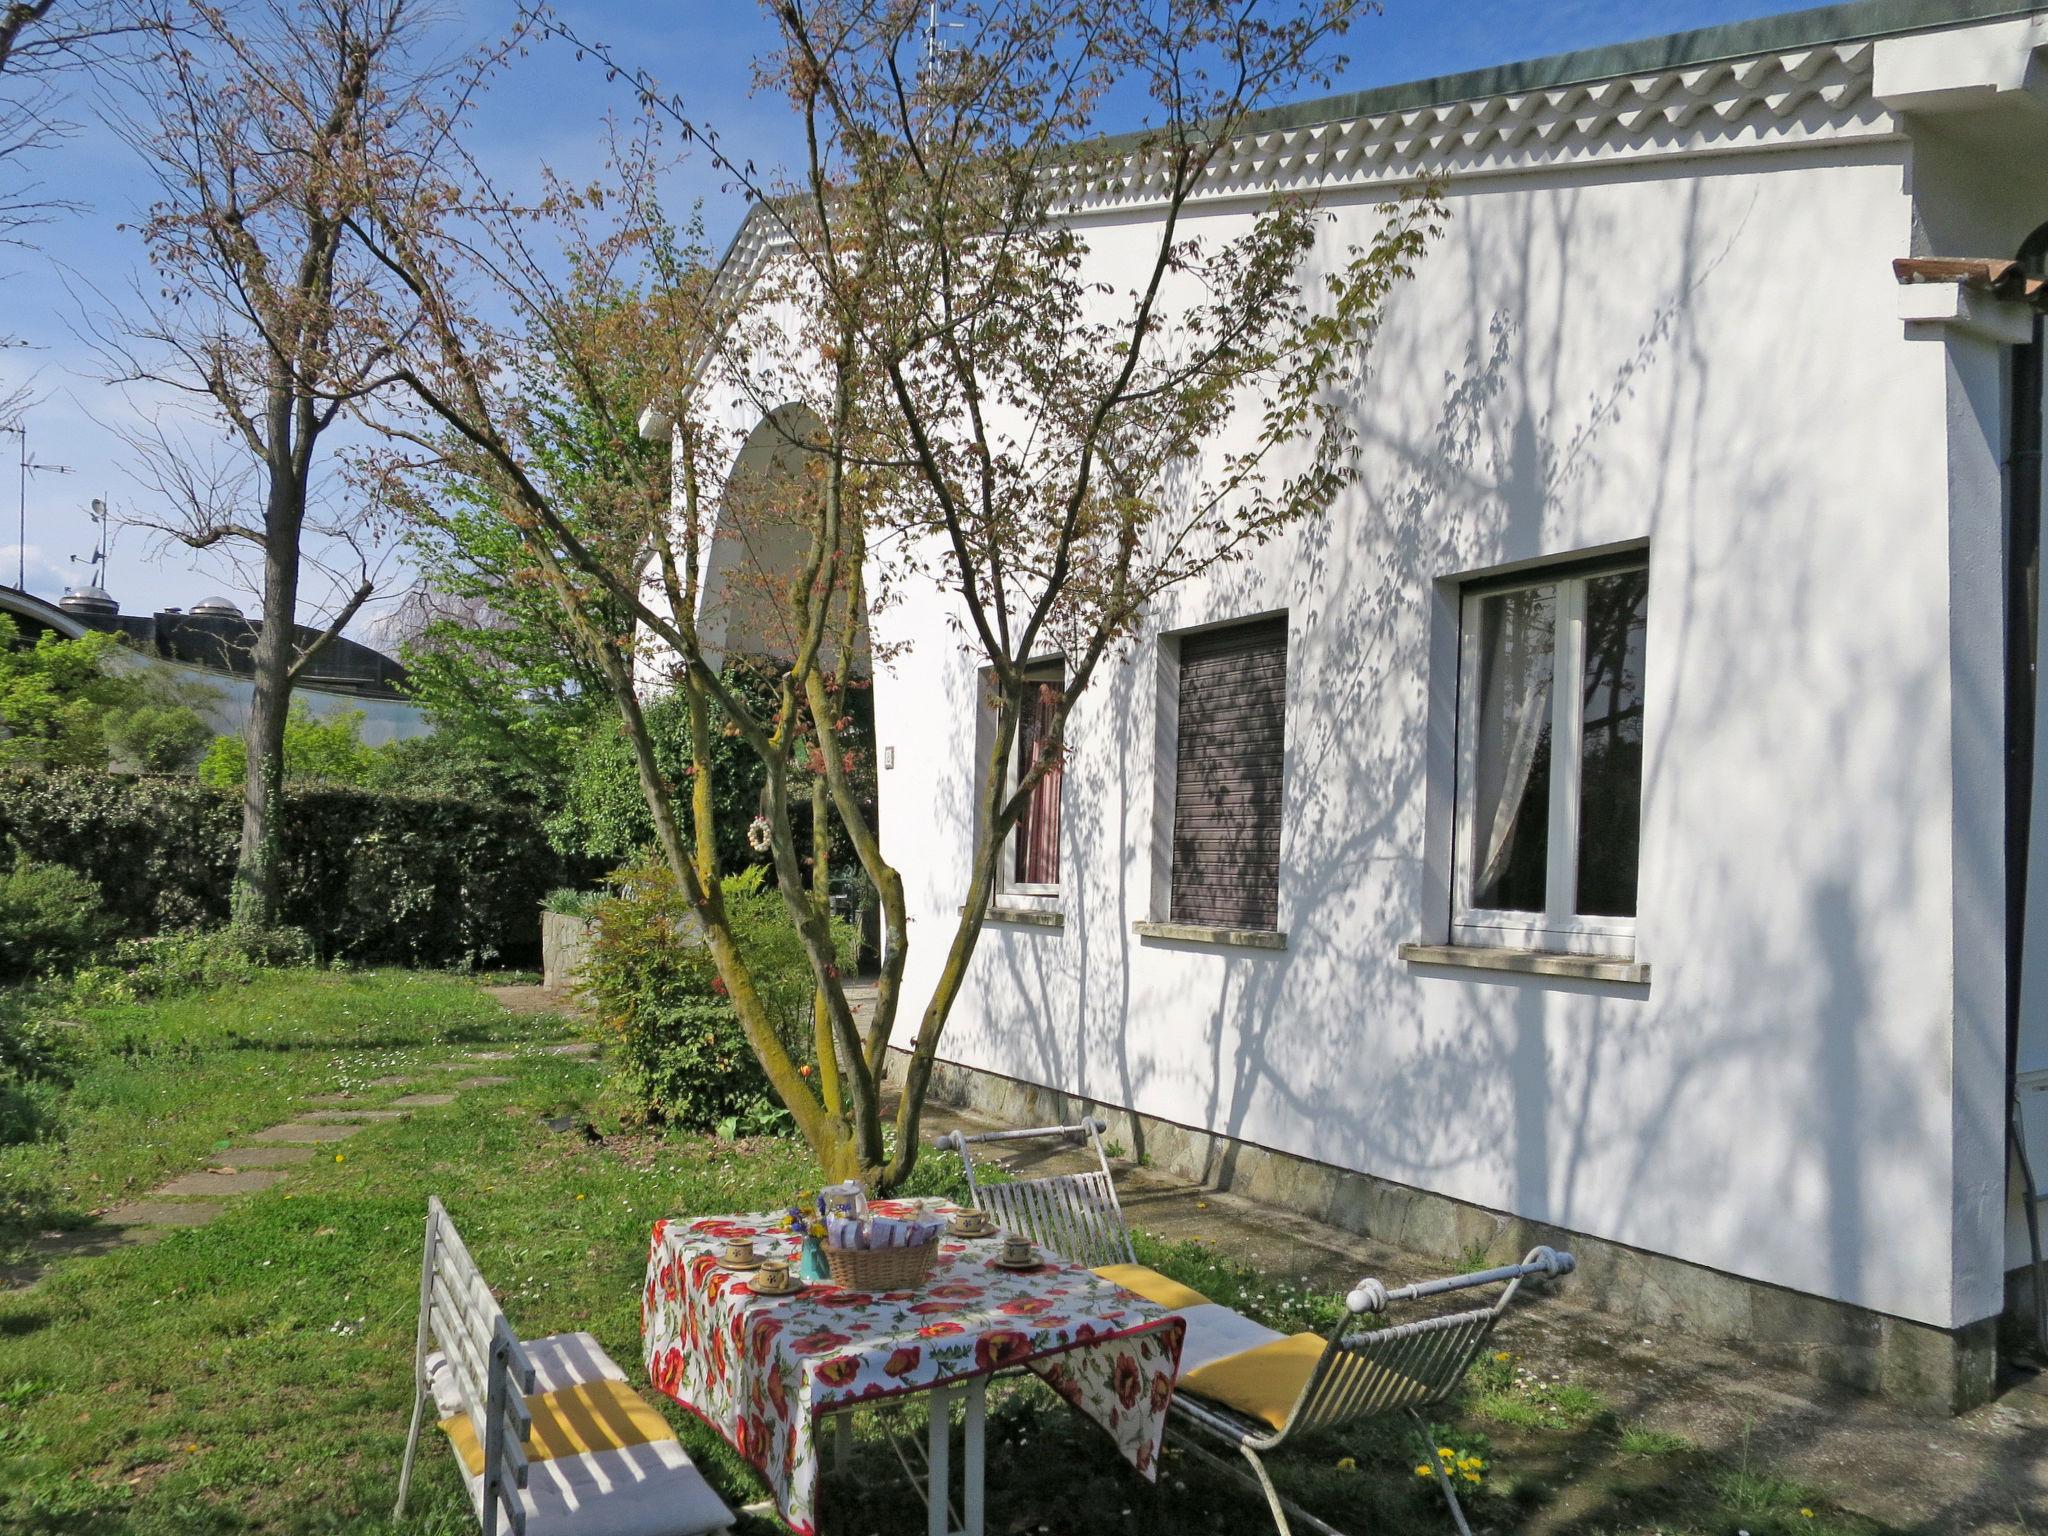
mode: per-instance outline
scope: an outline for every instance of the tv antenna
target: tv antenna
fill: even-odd
[[[937,0],[928,0],[928,16],[925,31],[925,68],[928,73],[936,75],[948,50],[940,35],[945,31],[965,31],[965,23],[940,20],[940,8]]]
[[[107,504],[103,498],[93,498],[90,503],[89,519],[96,527],[95,547],[90,557],[69,556],[70,564],[85,564],[89,566],[90,582],[93,587],[104,589],[106,564],[110,546],[109,531],[109,512]]]
[[[70,466],[36,461],[30,453],[25,417],[18,417],[14,423],[0,425],[0,434],[13,435],[20,440],[18,495],[18,525],[17,548],[18,563],[17,588],[25,591],[25,552],[26,490],[30,474],[69,474],[73,472]]]

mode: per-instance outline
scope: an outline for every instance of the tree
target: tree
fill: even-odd
[[[72,639],[45,632],[31,647],[19,644],[19,628],[11,617],[0,613],[0,766],[103,770],[119,761],[147,771],[170,772],[188,767],[210,733],[198,709],[209,690],[179,683],[161,666],[124,651],[114,635],[93,631]]]
[[[1258,107],[1320,79],[1357,6],[1189,7],[1051,0],[958,7],[977,45],[941,69],[910,76],[921,7],[854,0],[771,0],[783,47],[757,71],[796,111],[807,154],[786,179],[763,178],[608,49],[579,40],[752,192],[779,254],[747,282],[721,283],[691,230],[673,231],[654,201],[649,156],[621,155],[620,187],[548,198],[534,219],[458,220],[436,210],[506,207],[503,196],[466,184],[413,209],[377,208],[375,247],[412,296],[385,324],[406,345],[399,373],[441,435],[400,431],[413,450],[458,456],[519,532],[527,577],[550,593],[618,711],[662,853],[695,912],[747,1039],[827,1174],[897,1186],[913,1167],[928,1076],[983,924],[997,862],[1037,782],[1059,758],[1071,707],[1159,594],[1319,513],[1357,474],[1345,407],[1387,295],[1423,250],[1441,210],[1430,188],[1391,208],[1376,242],[1324,256],[1329,276],[1305,291],[1297,276],[1323,219],[1310,200],[1276,198],[1235,235],[1216,236],[1183,216]],[[964,640],[989,676],[993,732],[980,772],[974,856],[937,988],[921,1005],[890,1145],[880,1088],[910,944],[902,878],[883,853],[844,732],[866,616],[909,590],[953,594]],[[759,832],[817,985],[816,1083],[772,1031],[724,910],[712,720],[720,718],[763,768]],[[673,484],[638,473],[572,495],[518,452],[529,401],[509,378],[508,357],[609,420],[651,400],[673,421]],[[806,766],[878,892],[888,937],[874,1016],[856,1024],[834,958],[818,851],[800,846],[795,811]],[[733,602],[735,586],[703,590],[714,539],[791,551],[787,569],[764,560],[741,599],[762,604],[788,642],[766,703],[737,696],[698,624],[706,602]],[[1143,260],[1114,282],[1086,269],[1086,239],[1071,223],[1073,189],[1128,173],[1142,165],[1161,208]],[[1068,658],[1034,767],[1010,772],[1032,659],[1055,647]],[[1132,140],[1090,137],[1103,95],[1130,74],[1145,82],[1158,124]],[[721,405],[755,400],[779,439],[768,471],[723,480],[741,444]],[[689,718],[690,763],[680,777],[665,769],[641,691],[674,691]],[[632,632],[599,621],[600,602],[631,614]]]
[[[361,740],[360,727],[365,717],[360,710],[344,710],[321,718],[302,700],[294,700],[288,715],[283,740],[284,780],[369,787],[377,778],[383,749],[370,747]],[[198,767],[199,780],[211,787],[226,790],[241,786],[247,778],[247,744],[245,736],[222,735],[214,737]]]
[[[72,204],[42,195],[28,166],[33,154],[65,136],[72,126],[60,116],[66,81],[107,61],[112,53],[144,32],[144,22],[124,0],[0,0],[0,241],[21,241],[26,228]]]
[[[125,132],[155,173],[160,194],[142,230],[162,290],[127,324],[136,344],[126,376],[159,384],[199,404],[230,444],[225,464],[194,454],[190,435],[162,427],[145,449],[175,514],[159,527],[195,549],[242,546],[260,558],[262,622],[254,650],[242,832],[231,907],[237,927],[270,928],[277,922],[281,849],[275,810],[285,772],[284,744],[292,687],[319,650],[355,616],[375,586],[366,563],[315,641],[300,648],[296,629],[309,539],[347,534],[350,514],[325,523],[317,512],[321,441],[343,411],[376,388],[379,354],[350,319],[369,299],[379,271],[352,249],[346,231],[379,177],[405,174],[389,157],[421,157],[447,123],[432,72],[416,72],[410,56],[418,37],[411,0],[272,0],[230,12],[200,2],[177,12],[164,0],[151,18],[158,45]]]

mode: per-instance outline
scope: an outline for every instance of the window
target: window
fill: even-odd
[[[1180,644],[1170,915],[1173,922],[1266,931],[1277,930],[1287,649],[1285,617],[1187,635]]]
[[[1461,614],[1460,718],[1453,937],[1457,943],[1632,955],[1638,879],[1644,714],[1643,684],[1648,587],[1647,566],[1639,560],[1468,588]]]
[[[1016,894],[1049,895],[1058,893],[1060,862],[1061,798],[1064,762],[1054,761],[1033,789],[1014,832],[1003,888]],[[1011,756],[1011,784],[1013,788],[1039,761],[1046,749],[1064,679],[1064,666],[1057,665],[1029,672],[1015,746]]]

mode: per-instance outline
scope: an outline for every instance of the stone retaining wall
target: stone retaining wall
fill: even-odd
[[[541,917],[543,984],[549,992],[565,992],[574,988],[580,980],[593,925],[584,919],[544,910]]]

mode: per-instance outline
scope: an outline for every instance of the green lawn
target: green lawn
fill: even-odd
[[[33,1289],[0,1295],[0,1529],[10,1533],[335,1532],[386,1528],[409,1401],[420,1223],[426,1193],[441,1194],[522,1333],[587,1328],[640,1381],[637,1300],[649,1229],[658,1216],[774,1205],[811,1178],[797,1144],[550,1132],[541,1119],[569,1108],[611,1130],[599,1066],[528,1050],[485,1069],[514,1082],[464,1093],[455,1105],[368,1128],[268,1192],[242,1198],[213,1226],[100,1257],[62,1261]],[[308,1096],[428,1067],[489,1042],[535,1044],[571,1033],[559,1019],[513,1017],[461,978],[377,972],[280,974],[209,996],[100,1011],[82,1019],[85,1048],[71,1088],[42,1104],[52,1139],[0,1150],[8,1243],[207,1163],[227,1138],[285,1118]],[[1487,1482],[1471,1503],[1478,1528],[1620,1532],[1872,1533],[1880,1528],[1834,1513],[1812,1493],[1713,1459],[1682,1441],[1616,1423],[1590,1393],[1528,1384],[1508,1361],[1487,1361],[1439,1442],[1488,1458]],[[1257,1532],[1261,1505],[1175,1451],[1155,1488],[1140,1481],[1092,1428],[1028,1385],[995,1396],[989,1457],[991,1532]],[[1329,1434],[1284,1462],[1284,1481],[1306,1504],[1351,1530],[1448,1531],[1435,1497],[1413,1472],[1419,1450],[1396,1433]],[[1153,1262],[1288,1329],[1321,1322],[1331,1306],[1191,1246],[1152,1246]],[[924,1527],[915,1497],[879,1473],[889,1454],[872,1442],[855,1458],[868,1477],[825,1483],[826,1531],[881,1536]],[[473,1530],[450,1457],[426,1446],[407,1531]],[[691,1453],[734,1507],[761,1498],[760,1488],[707,1430],[671,1409]],[[1594,1451],[1613,1472],[1573,1482]],[[934,1160],[920,1185],[940,1189],[950,1171]]]

